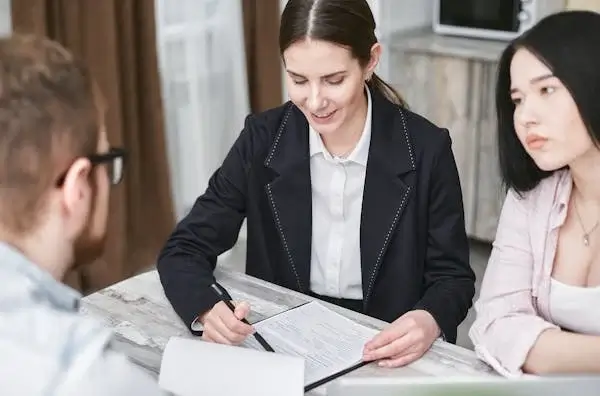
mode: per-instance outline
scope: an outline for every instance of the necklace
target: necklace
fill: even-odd
[[[346,159],[346,158],[354,149],[354,147],[352,147],[352,148],[341,154],[335,154],[331,155],[335,158],[340,159]]]
[[[581,227],[583,232],[583,242],[586,247],[588,247],[590,243],[589,237],[595,230],[598,226],[599,224],[599,220],[598,218],[592,228],[588,231],[585,230],[584,224],[581,217],[579,213],[578,207],[575,197],[573,201],[574,202],[575,210]]]
[[[343,160],[345,159],[351,154],[358,144],[361,135],[359,135],[359,139],[354,142],[351,147],[351,148],[342,153],[338,154],[336,154],[331,151],[329,151],[330,155],[334,158],[338,160]]]

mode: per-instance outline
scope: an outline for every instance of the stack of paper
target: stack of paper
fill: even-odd
[[[160,388],[179,396],[280,396],[284,395],[299,396],[304,395],[304,361],[300,358],[211,343],[199,340],[174,337],[169,340],[163,355],[159,380]]]

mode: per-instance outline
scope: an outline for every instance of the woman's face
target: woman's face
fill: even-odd
[[[325,41],[306,39],[293,44],[284,51],[283,56],[287,73],[286,84],[291,101],[303,112],[311,126],[319,133],[323,135],[334,134],[338,131],[360,122],[364,123],[364,119],[357,120],[361,113],[361,107],[366,105],[364,91],[366,78],[371,74],[377,63],[377,59],[372,60],[365,68],[361,67],[357,59],[353,57],[349,49]]]
[[[595,148],[586,127],[583,122],[578,109],[569,91],[558,78],[554,76],[550,69],[528,50],[521,48],[514,55],[510,66],[511,98],[515,106],[513,121],[515,130],[522,145],[540,169],[547,171],[559,169],[572,163]]]

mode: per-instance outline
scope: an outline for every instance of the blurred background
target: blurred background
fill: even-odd
[[[69,283],[86,294],[151,268],[158,252],[176,222],[187,213],[241,130],[246,115],[279,105],[287,99],[278,47],[279,16],[287,0],[0,0],[0,31],[5,35],[13,31],[42,34],[59,41],[87,62],[109,102],[107,125],[111,144],[125,146],[130,152],[125,182],[113,192],[108,245],[105,255],[90,267],[69,275]],[[472,263],[480,283],[489,254],[503,198],[496,162],[493,98],[496,62],[507,41],[498,35],[537,20],[546,13],[568,8],[600,10],[600,0],[470,0],[369,0],[377,23],[377,35],[385,50],[377,72],[406,98],[411,108],[450,130],[463,190],[468,234],[472,241]],[[244,270],[246,232],[242,229],[236,248],[220,257],[220,263],[235,270]],[[472,312],[459,333],[459,345],[471,347],[465,333],[472,319]],[[533,3],[534,10],[517,10],[517,5]]]

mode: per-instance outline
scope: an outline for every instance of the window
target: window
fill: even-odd
[[[240,132],[245,118],[249,111],[241,2],[237,0],[155,0],[157,13],[157,35],[160,71],[163,85],[163,96],[165,112],[168,150],[176,215],[178,219],[188,212],[198,196],[204,192],[209,178],[221,163]]]

